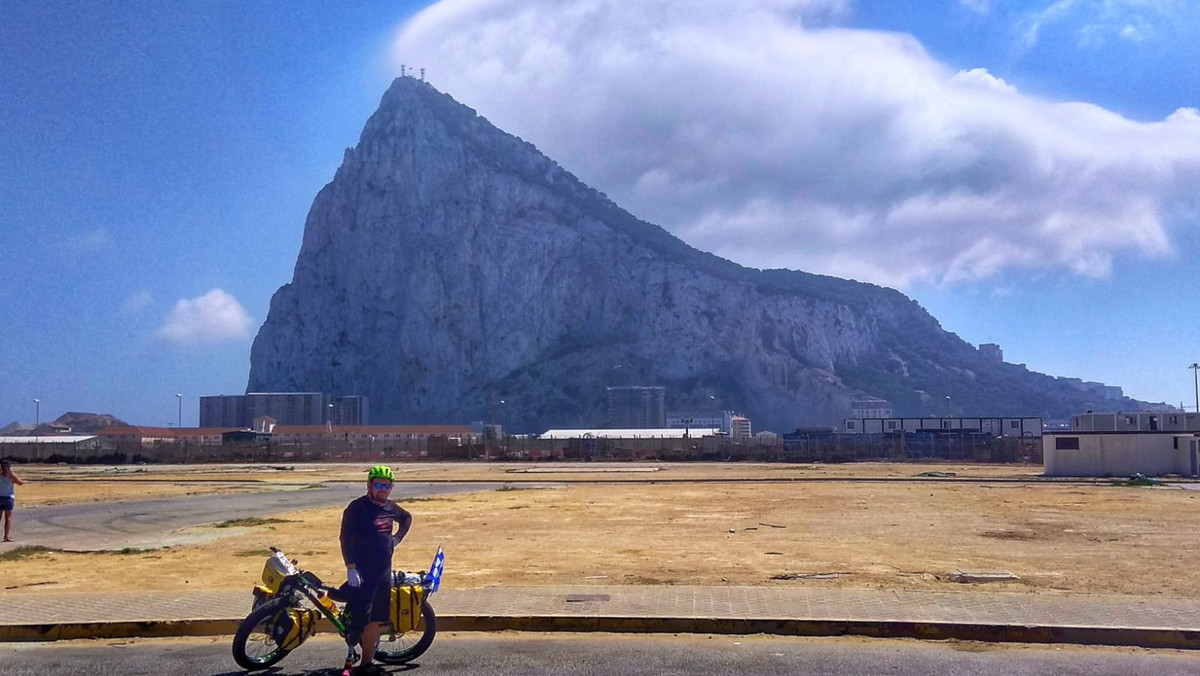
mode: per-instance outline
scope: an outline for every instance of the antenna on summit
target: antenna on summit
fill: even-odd
[[[424,82],[425,80],[425,69],[421,67],[420,72],[420,81]]]
[[[406,74],[406,66],[403,64],[401,64],[401,75],[403,78]]]

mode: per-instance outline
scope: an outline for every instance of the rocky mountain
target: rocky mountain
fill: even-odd
[[[7,435],[22,435],[66,433],[85,435],[93,433],[105,427],[115,425],[125,425],[126,423],[109,414],[99,414],[80,412],[67,412],[49,424],[44,422],[35,428],[34,424],[23,424],[17,421],[12,422],[0,429],[0,436]]]
[[[599,426],[607,422],[605,385],[665,385],[668,410],[735,409],[751,417],[757,429],[787,431],[799,425],[834,424],[847,415],[851,398],[867,395],[889,399],[901,415],[944,414],[949,395],[953,414],[1064,417],[1088,408],[1133,410],[1137,406],[1113,388],[1040,374],[988,357],[949,332],[914,301],[892,289],[798,271],[749,269],[690,247],[660,227],[639,220],[520,139],[502,132],[476,113],[416,78],[396,79],[333,178],[314,198],[292,280],[277,291],[252,348],[248,391],[318,391],[369,396],[373,422],[421,424],[504,419],[509,429],[538,432],[549,427]]]
[[[90,434],[106,427],[117,425],[125,425],[126,423],[109,414],[98,414],[83,412],[67,412],[54,421],[54,423],[69,428],[73,434]]]

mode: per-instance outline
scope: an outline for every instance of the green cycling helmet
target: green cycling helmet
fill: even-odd
[[[392,470],[390,467],[383,465],[378,465],[368,470],[368,480],[371,480],[379,478],[384,478],[390,481],[394,481],[394,475]]]

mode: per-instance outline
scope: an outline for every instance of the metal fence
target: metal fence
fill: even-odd
[[[725,437],[611,439],[590,437],[562,440],[511,437],[467,443],[439,436],[380,442],[363,443],[335,437],[299,442],[266,441],[215,445],[162,441],[146,447],[135,442],[116,442],[109,448],[84,452],[66,448],[11,455],[16,461],[83,464],[293,462],[516,461],[629,461],[633,460],[692,461],[818,462],[954,460],[989,463],[1042,462],[1041,439],[993,436],[963,432],[940,432],[897,434],[843,434],[821,433],[787,435],[776,443],[736,442]]]

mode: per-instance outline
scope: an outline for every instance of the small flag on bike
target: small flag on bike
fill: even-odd
[[[431,582],[430,593],[436,592],[439,589],[444,567],[444,554],[442,548],[439,547],[429,570],[429,577]]]

